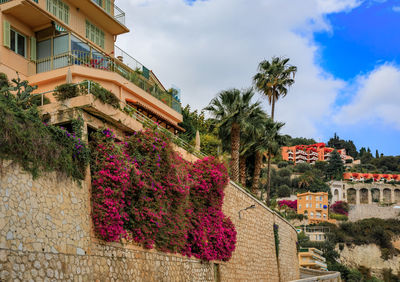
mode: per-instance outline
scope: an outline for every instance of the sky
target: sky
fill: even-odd
[[[257,71],[257,66],[260,61],[276,56],[290,58],[290,63],[298,68],[294,83],[286,97],[280,99],[276,105],[276,119],[285,123],[283,133],[298,137],[314,138],[317,142],[327,142],[335,132],[344,140],[352,139],[358,148],[369,147],[373,153],[377,149],[386,155],[400,155],[400,147],[396,144],[400,137],[400,0],[117,0],[116,4],[126,12],[126,24],[131,32],[118,37],[116,44],[155,73],[166,88],[177,86],[181,91],[182,106],[189,104],[192,109],[202,109],[222,90],[233,88],[243,89],[252,86],[252,78]],[[270,113],[270,107],[262,95],[256,95],[256,99],[261,101],[265,110]]]

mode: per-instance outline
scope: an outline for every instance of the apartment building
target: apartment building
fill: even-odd
[[[298,255],[299,257],[299,263],[300,267],[312,269],[321,270],[327,271],[327,267],[326,260],[323,256],[323,252],[315,248],[301,248]]]
[[[331,154],[334,150],[334,148],[326,147],[326,143],[316,143],[318,144],[306,145],[286,146],[281,148],[282,159],[288,161],[292,161],[295,165],[299,163],[308,163],[313,164],[317,161],[329,161]],[[346,149],[337,150],[340,155],[344,164],[347,159],[353,161],[353,157],[346,155]]]
[[[307,215],[309,223],[317,223],[327,221],[329,220],[328,213],[328,209],[329,205],[328,200],[328,192],[318,192],[314,193],[310,192],[305,192],[307,193],[297,194],[297,213]]]
[[[57,86],[66,82],[67,74],[72,78],[72,83],[78,83],[84,80],[90,80],[100,83],[103,87],[112,92],[123,102],[130,105],[162,126],[175,133],[182,130],[177,123],[182,121],[180,98],[177,91],[168,91],[158,79],[153,72],[114,44],[118,36],[130,32],[125,23],[125,13],[111,0],[0,0],[0,4],[2,31],[0,53],[0,71],[6,74],[10,79],[15,78],[17,72],[21,79],[28,80],[30,84],[39,86],[36,92],[40,93],[52,90]],[[50,100],[55,101],[51,95],[46,95]]]

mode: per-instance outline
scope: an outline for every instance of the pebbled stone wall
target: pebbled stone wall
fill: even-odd
[[[288,281],[299,278],[299,272],[295,242],[296,232],[294,228],[240,188],[229,184],[225,190],[224,212],[233,220],[238,233],[237,247],[230,262],[206,262],[177,255],[164,253],[153,250],[147,250],[132,244],[105,243],[95,238],[91,227],[90,210],[90,185],[75,182],[50,172],[34,181],[30,174],[22,171],[19,166],[3,160],[0,173],[0,281],[247,281]],[[274,222],[279,225],[280,246],[279,271],[275,251],[273,228]],[[256,207],[242,212],[239,219],[239,211],[251,205]]]

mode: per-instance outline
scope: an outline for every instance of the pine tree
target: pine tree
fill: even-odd
[[[380,156],[378,150],[379,149],[376,149],[376,153],[375,158],[377,158],[377,160]]]
[[[344,167],[340,154],[335,150],[331,153],[331,157],[328,163],[327,170],[327,176],[332,179],[337,179],[337,180],[341,179],[344,171]]]

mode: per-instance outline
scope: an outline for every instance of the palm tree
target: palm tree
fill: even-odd
[[[257,90],[267,97],[269,103],[272,107],[271,112],[271,117],[274,121],[275,104],[277,100],[281,97],[285,97],[288,92],[288,87],[294,84],[294,79],[297,68],[296,66],[292,66],[287,64],[289,60],[288,58],[273,57],[271,62],[264,60],[259,64],[258,69],[259,72],[253,77],[253,81],[255,85]]]
[[[274,122],[270,117],[265,124],[264,131],[256,143],[255,150],[255,165],[253,178],[252,185],[252,191],[256,190],[259,184],[259,181],[262,163],[263,156],[267,153],[269,157],[267,165],[267,196],[266,200],[269,205],[270,186],[271,156],[279,154],[280,147],[284,145],[286,141],[286,136],[280,134],[279,130],[280,131],[285,124],[280,122]],[[263,190],[261,193],[261,198],[263,195]]]
[[[231,166],[230,164],[232,180],[238,183],[239,177],[239,162],[240,140],[240,133],[249,117],[255,109],[261,107],[259,102],[252,104],[251,101],[254,95],[252,88],[242,91],[235,89],[231,89],[220,92],[210,103],[205,109],[211,113],[213,125],[219,128],[219,134],[222,141],[227,138],[227,132],[229,132],[230,137],[231,159]]]
[[[289,59],[285,58],[273,57],[271,62],[264,60],[259,64],[258,69],[259,72],[253,77],[253,81],[257,89],[264,95],[268,98],[268,101],[272,108],[271,111],[271,117],[272,121],[274,120],[275,106],[276,101],[281,97],[285,97],[288,92],[288,87],[294,84],[294,78],[297,71],[297,67],[295,66],[288,65]],[[267,182],[268,191],[267,196],[267,202],[269,202],[270,180],[270,169],[268,169]],[[268,152],[268,166],[270,166],[271,160],[271,152]]]
[[[240,157],[239,158],[239,177],[241,186],[246,186],[246,161],[249,156],[254,152],[254,146],[256,142],[260,135],[262,135],[268,117],[266,113],[258,106],[247,118],[244,123],[243,129],[241,132]]]

